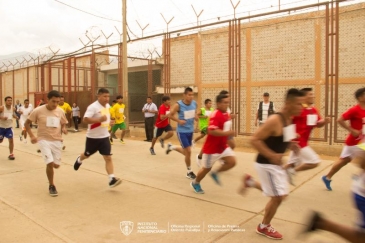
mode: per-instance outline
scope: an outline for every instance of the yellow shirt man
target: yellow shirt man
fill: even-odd
[[[112,131],[111,134],[112,138],[118,139],[117,138],[115,134],[115,133],[118,129],[122,130],[121,135],[120,141],[124,144],[124,140],[123,140],[125,133],[126,125],[124,122],[125,118],[124,113],[125,108],[125,104],[123,104],[123,96],[119,95],[116,99],[117,99],[117,103],[111,108],[111,115],[112,119],[115,119],[115,123],[112,128],[111,131]]]
[[[63,104],[58,106],[65,112],[65,114],[71,113],[70,112],[72,111],[71,107],[67,102],[63,102]]]

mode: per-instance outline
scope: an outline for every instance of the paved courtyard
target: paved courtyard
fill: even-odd
[[[125,146],[115,141],[113,147],[113,156],[116,176],[122,178],[123,184],[110,190],[102,156],[97,154],[86,160],[77,172],[72,169],[76,157],[84,150],[85,131],[64,135],[66,148],[62,155],[63,164],[54,174],[59,197],[49,197],[48,186],[43,160],[37,152],[37,145],[20,143],[18,135],[21,129],[15,129],[15,152],[16,160],[12,161],[8,160],[8,143],[5,139],[0,146],[0,227],[1,231],[0,242],[142,242],[220,242],[245,242],[249,243],[274,241],[256,234],[255,227],[261,222],[264,208],[268,200],[258,190],[250,189],[243,198],[236,192],[243,174],[247,173],[257,176],[254,167],[255,153],[236,152],[238,162],[236,167],[221,175],[222,186],[217,186],[210,177],[206,177],[201,184],[206,193],[202,195],[194,193],[185,175],[186,171],[182,156],[174,151],[167,155],[160,145],[156,144],[156,156],[151,156],[148,150],[150,144],[136,139],[126,139]],[[334,177],[332,192],[326,191],[320,179],[332,164],[332,160],[325,160],[316,169],[298,174],[295,187],[291,187],[291,193],[279,209],[271,224],[284,236],[283,242],[293,243],[298,242],[346,242],[331,233],[319,232],[304,238],[297,236],[304,227],[305,220],[309,210],[317,210],[334,220],[350,226],[354,225],[358,216],[351,199],[351,176],[358,170],[354,165],[348,165]],[[124,226],[133,224],[133,229],[128,236]],[[193,150],[193,158],[199,152],[199,144]],[[197,167],[193,159],[193,168],[196,173]]]

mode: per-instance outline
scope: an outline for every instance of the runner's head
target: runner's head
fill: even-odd
[[[186,87],[184,91],[184,96],[183,94],[184,100],[185,102],[183,103],[187,103],[190,104],[192,101],[194,97],[194,93],[192,88],[188,87]]]
[[[24,103],[25,108],[28,108],[29,106],[29,101],[30,100],[26,99],[25,98]]]
[[[61,96],[59,92],[55,90],[50,91],[47,95],[48,101],[46,108],[47,106],[47,109],[52,110],[56,109],[58,106],[59,105]]]
[[[284,110],[289,113],[288,115],[292,116],[296,116],[300,114],[302,110],[302,100],[303,94],[300,90],[293,88],[288,90],[286,95],[285,102],[285,106]]]
[[[266,92],[263,94],[263,98],[264,102],[269,102],[269,98],[270,96],[268,92]]]
[[[216,98],[216,103],[217,109],[223,112],[226,112],[228,108],[229,104],[229,98],[227,94],[219,94]]]
[[[166,105],[170,106],[171,100],[169,96],[163,96],[162,98],[162,102],[165,106]]]
[[[61,107],[64,103],[64,95],[63,97],[61,94],[60,99],[59,105],[61,105]]]
[[[359,101],[357,102],[364,103],[365,103],[365,88],[362,88],[358,89],[355,93],[355,98]]]
[[[12,97],[10,96],[6,96],[8,97],[4,97],[6,98],[4,99],[6,107],[8,107],[9,108],[12,104]]]
[[[207,99],[203,102],[205,103],[205,107],[208,109],[210,109],[212,106],[212,101],[209,99]]]
[[[122,95],[118,95],[116,98],[117,102],[120,104],[124,103],[123,102],[123,96]]]
[[[302,99],[304,104],[311,105],[314,103],[314,97],[315,99],[314,93],[312,88],[304,88],[300,90],[303,94],[303,99]]]
[[[105,105],[109,103],[110,95],[109,90],[105,88],[100,88],[98,91],[97,95],[98,101],[102,106],[107,106]]]

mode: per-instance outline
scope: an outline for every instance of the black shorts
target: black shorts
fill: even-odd
[[[103,138],[88,138],[87,136],[86,141],[85,150],[84,155],[88,157],[97,152],[98,150],[101,155],[102,155],[109,156],[107,155],[112,155],[111,152],[111,145],[109,139],[109,137]]]
[[[172,131],[173,130],[170,124],[168,124],[168,125],[162,128],[159,128],[155,127],[154,133],[154,137],[156,138],[160,137],[163,133],[164,132]]]

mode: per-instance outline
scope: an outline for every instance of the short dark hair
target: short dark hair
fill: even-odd
[[[209,104],[207,103],[211,102],[211,99],[206,99],[204,102],[204,104]]]
[[[7,99],[11,98],[9,99],[13,99],[12,98],[11,96],[6,96],[4,100],[6,103]]]
[[[29,99],[25,99],[24,102],[25,104],[25,102],[29,102]]]
[[[219,94],[220,96],[221,94],[224,95],[222,94],[227,95],[230,93],[226,90],[221,90]]]
[[[170,98],[169,96],[163,96],[162,98],[162,102],[164,102],[171,99]]]
[[[307,95],[307,93],[313,91],[313,89],[309,87],[305,88],[302,88],[300,91],[304,94],[302,95]]]
[[[153,97],[149,96],[146,98],[153,99],[151,98]]]
[[[270,96],[268,92],[266,92],[262,95],[265,97],[269,97]]]
[[[119,99],[123,99],[123,96],[121,95],[119,95],[115,98],[118,100]]]
[[[226,94],[218,94],[220,95],[216,96],[216,103],[220,103],[223,99],[228,98],[228,95]]]
[[[98,91],[98,95],[102,94],[109,93],[109,90],[105,88],[100,88]]]
[[[112,103],[117,103],[117,100],[113,100]]]
[[[193,89],[190,87],[186,87],[184,91],[184,94],[187,94],[189,92],[193,92]]]
[[[47,97],[49,100],[53,97],[60,98],[61,97],[61,93],[60,95],[59,91],[55,90],[50,91],[47,95]]]
[[[365,87],[363,88],[359,88],[361,89],[356,90],[355,94],[354,94],[356,99],[359,99],[365,92]]]
[[[303,96],[303,92],[302,92],[299,90],[295,88],[292,88],[287,91],[285,100],[288,100],[296,98],[301,97]]]

